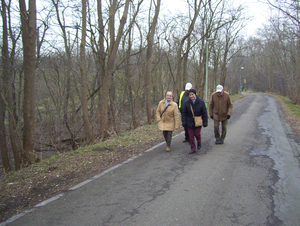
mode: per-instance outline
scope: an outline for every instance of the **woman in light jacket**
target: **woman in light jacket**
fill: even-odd
[[[168,152],[172,149],[170,149],[172,137],[172,133],[174,130],[179,128],[179,120],[178,105],[173,100],[173,95],[171,91],[168,91],[165,98],[159,102],[156,112],[156,115],[158,123],[159,129],[163,131],[163,135],[165,139],[166,143],[166,151]]]
[[[187,126],[187,128],[189,136],[189,140],[191,148],[191,150],[188,154],[192,154],[196,153],[196,149],[194,137],[196,137],[197,143],[197,149],[200,150],[201,146],[201,130],[202,126],[198,127],[195,127],[194,116],[201,116],[203,121],[203,127],[207,127],[208,120],[207,111],[204,101],[197,96],[196,94],[196,90],[194,89],[190,89],[189,92],[189,96],[190,100],[185,102],[185,104],[182,110],[182,127]],[[193,117],[192,109],[193,109],[194,115]]]

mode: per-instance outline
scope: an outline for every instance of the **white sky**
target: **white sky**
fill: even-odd
[[[270,10],[268,5],[264,3],[260,3],[262,2],[258,0],[240,0],[239,3],[241,4],[245,4],[245,8],[249,9],[248,12],[249,16],[253,16],[254,17],[253,21],[250,21],[247,26],[245,31],[247,34],[248,35],[255,35],[255,30],[260,27],[262,27],[263,24],[267,23],[268,19],[270,15]]]
[[[267,5],[263,3],[261,3],[261,0],[233,0],[234,4],[240,5],[238,4],[240,4],[244,6],[246,15],[244,16],[249,16],[254,17],[252,21],[248,23],[244,31],[247,36],[254,35],[257,28],[262,27],[263,24],[266,23],[269,16],[269,10]],[[178,12],[183,12],[186,8],[186,0],[163,0],[162,4],[163,13],[165,13],[169,11]]]

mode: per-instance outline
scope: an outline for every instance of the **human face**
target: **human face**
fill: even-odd
[[[189,97],[192,101],[193,100],[196,98],[196,95],[192,92],[189,93]]]
[[[173,98],[172,92],[167,92],[166,97],[166,99],[168,102],[172,100]]]

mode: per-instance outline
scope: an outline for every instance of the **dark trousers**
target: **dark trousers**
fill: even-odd
[[[184,127],[185,133],[185,138],[188,142],[189,140],[189,136],[187,127]]]
[[[170,147],[172,139],[172,132],[174,131],[163,131],[163,135],[167,144],[167,147]]]
[[[196,137],[197,142],[197,146],[201,145],[201,129],[202,127],[193,128],[189,127],[187,127],[189,136],[189,142],[191,146],[191,150],[194,151],[196,151],[196,149],[194,137]]]
[[[220,121],[214,119],[214,131],[216,140],[222,140],[224,141],[226,136],[227,130],[227,124],[228,120],[222,121],[221,122],[222,131],[220,135]]]

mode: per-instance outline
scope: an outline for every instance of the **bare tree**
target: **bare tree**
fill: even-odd
[[[183,80],[186,81],[187,77],[183,76],[181,76],[182,70],[181,71],[182,65],[182,61],[184,58],[184,56],[188,57],[187,56],[190,50],[190,37],[194,29],[196,21],[198,17],[201,7],[203,0],[194,0],[193,11],[194,9],[193,15],[190,22],[187,33],[182,38],[180,41],[180,44],[177,51],[177,67],[176,78],[174,86],[175,90],[174,92],[177,96],[179,93],[180,87],[182,83],[180,82],[180,78],[185,77]],[[188,47],[185,54],[182,57],[182,53],[183,47],[186,41],[188,41],[187,45]],[[184,62],[187,63],[187,61]]]
[[[16,106],[15,108],[16,101],[14,97],[14,81],[13,66],[15,54],[15,50],[16,40],[13,39],[15,38],[11,33],[11,24],[9,24],[10,36],[12,40],[12,46],[10,55],[10,59],[8,59],[8,48],[5,52],[5,56],[7,54],[5,57],[7,60],[4,65],[4,68],[6,72],[6,79],[7,77],[5,84],[7,84],[6,88],[7,90],[7,99],[6,99],[9,123],[8,123],[10,142],[12,151],[14,156],[15,164],[15,170],[19,170],[21,166],[21,161],[20,152],[18,147],[18,143],[15,135],[18,134],[17,125]],[[4,24],[4,29],[7,30],[7,26],[8,25]],[[11,5],[9,1],[8,9],[10,9]],[[7,39],[8,35],[6,32],[6,37]],[[9,14],[10,10],[8,10]]]
[[[26,164],[31,164],[35,162],[34,143],[34,137],[35,113],[34,109],[35,103],[35,78],[36,56],[36,0],[28,0],[28,10],[26,7],[25,0],[19,0],[20,9],[20,13],[22,28],[23,54],[24,70],[24,89],[23,112],[24,123],[23,136],[23,145],[22,160]]]
[[[66,59],[67,63],[66,64],[67,68],[66,73],[66,88],[64,98],[64,105],[63,109],[64,115],[63,121],[71,137],[73,150],[74,148],[75,150],[75,138],[74,134],[71,130],[69,124],[69,115],[68,111],[69,107],[69,102],[71,90],[71,81],[72,61],[71,51],[72,51],[70,44],[69,46],[68,31],[66,30],[67,26],[65,23],[64,14],[62,19],[60,15],[59,6],[60,0],[52,0],[55,10],[58,23],[62,33],[63,43],[64,41],[64,47],[66,55]]]
[[[153,2],[155,6],[155,13],[152,21],[150,25],[149,26],[149,30],[147,38],[148,48],[147,46],[146,65],[145,85],[145,102],[146,106],[147,120],[149,124],[151,124],[153,120],[152,112],[151,107],[151,84],[152,64],[153,42],[155,31],[155,30],[157,23],[158,16],[160,11],[160,7],[161,1],[157,0],[157,3]]]
[[[117,0],[112,0],[112,4],[110,5],[109,12],[109,36],[110,40],[108,50],[108,54],[107,61],[105,69],[105,74],[103,79],[103,83],[101,91],[100,110],[99,115],[100,113],[100,133],[102,136],[108,127],[109,97],[109,91],[111,87],[111,82],[114,70],[114,65],[116,56],[120,41],[124,31],[124,27],[127,19],[129,4],[130,0],[126,0],[124,5],[124,9],[122,17],[120,21],[118,32],[115,38],[115,19],[117,8]]]
[[[87,0],[82,0],[82,37],[80,47],[80,62],[81,82],[81,96],[82,114],[84,126],[85,133],[87,138],[87,142],[90,144],[94,142],[94,135],[93,130],[90,124],[89,117],[88,107],[87,96],[87,78],[85,53],[86,35],[86,8]]]
[[[132,68],[130,64],[130,60],[132,51],[132,46],[133,26],[136,22],[136,18],[143,0],[142,0],[138,3],[136,12],[134,13],[132,18],[131,19],[129,27],[127,34],[128,41],[127,42],[127,50],[124,51],[125,53],[125,93],[129,93],[128,94],[129,103],[131,103],[131,115],[133,126],[133,128],[137,128],[139,126],[138,113],[136,107],[137,109],[137,100],[134,98],[131,79],[133,76],[132,72],[133,74]],[[123,47],[124,49],[125,47],[125,41]]]
[[[8,40],[7,24],[6,5],[5,0],[2,0],[2,20],[3,24],[2,33],[3,37],[2,56],[2,64],[3,66],[2,71],[2,75],[0,79],[0,133],[0,141],[1,145],[0,145],[2,161],[3,166],[5,174],[6,173],[12,170],[11,169],[11,168],[8,156],[7,144],[6,141],[5,120],[5,114],[6,110],[5,101],[7,99],[5,84],[7,84],[8,77],[10,76],[9,73],[9,68],[10,66],[9,61]]]
[[[299,86],[300,78],[300,66],[299,68],[300,60],[300,53],[299,49],[300,45],[300,22],[299,1],[292,0],[278,1],[274,1],[266,0],[267,3],[274,9],[278,10],[280,17],[277,18],[275,17],[270,20],[273,29],[275,33],[280,44],[279,48],[280,52],[285,54],[284,56],[290,55],[289,59],[283,58],[283,56],[281,62],[285,62],[283,68],[287,69],[284,71],[287,87],[286,87],[288,95],[291,99],[297,103],[300,103],[300,90]],[[274,71],[272,75],[278,75],[279,71]]]
[[[220,85],[221,83],[224,87],[225,86],[226,80],[226,70],[229,60],[234,56],[241,50],[239,49],[235,52],[231,51],[234,43],[236,43],[237,39],[240,35],[241,31],[245,26],[244,22],[242,18],[243,13],[243,9],[240,5],[238,8],[232,11],[231,19],[228,22],[225,26],[223,37],[224,37],[222,52],[223,58],[221,61],[221,68]]]
[[[100,90],[101,85],[102,87],[102,82],[101,78],[105,77],[105,65],[106,57],[104,37],[105,37],[105,28],[103,19],[102,0],[97,0],[97,6],[98,26],[98,32],[99,34],[98,43],[94,45],[91,46],[93,50],[96,55],[97,63],[98,61],[97,67],[98,75],[96,78],[98,83],[99,89]],[[99,94],[98,114],[98,116],[97,121],[100,122],[100,115],[102,114],[99,114],[101,111],[101,97]]]

